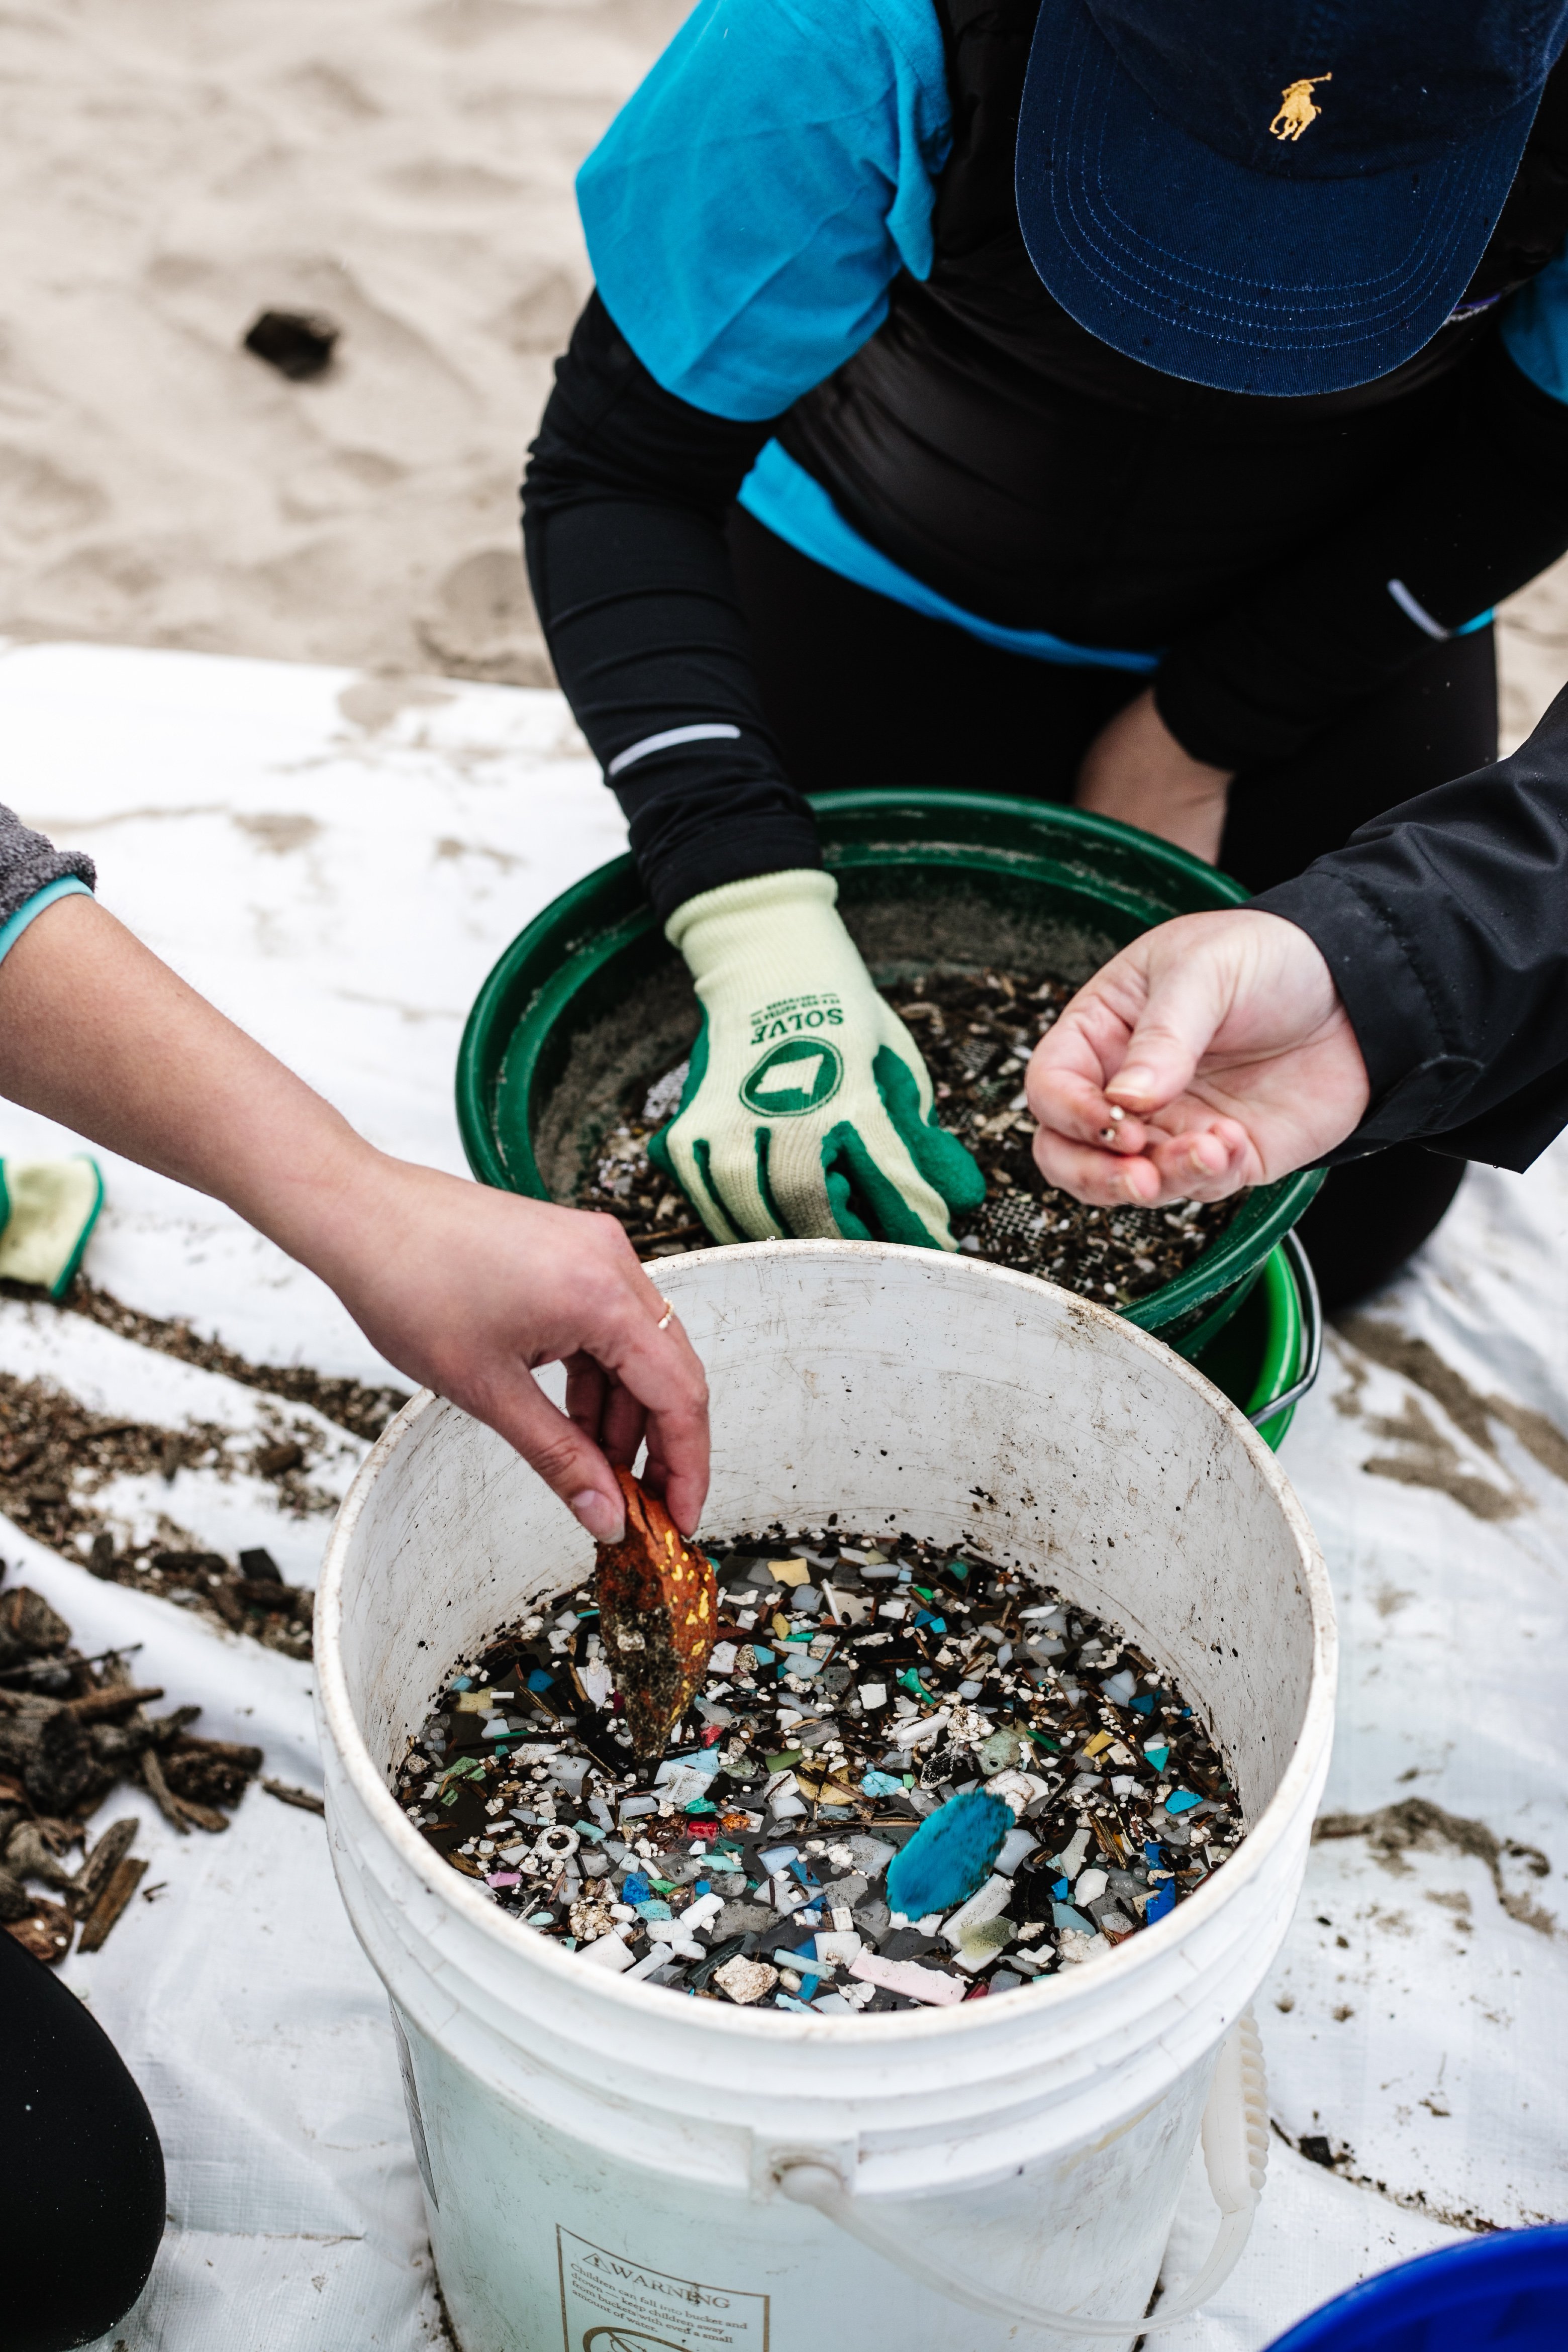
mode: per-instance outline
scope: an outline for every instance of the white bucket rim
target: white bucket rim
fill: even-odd
[[[1071,2014],[1096,2002],[1101,1990],[1124,1987],[1201,1932],[1233,1889],[1260,1874],[1289,1828],[1296,1797],[1310,1782],[1332,1730],[1337,1679],[1337,1631],[1331,1580],[1311,1525],[1277,1457],[1232,1401],[1176,1351],[1093,1299],[1007,1267],[954,1253],[942,1253],[942,1269],[962,1268],[964,1278],[1054,1293],[1185,1381],[1237,1434],[1273,1489],[1298,1549],[1312,1630],[1312,1664],[1300,1732],[1280,1782],[1233,1858],[1163,1918],[1091,1962],[1029,1986],[1031,2015]],[[426,1388],[413,1395],[377,1438],[340,1507],[325,1550],[313,1626],[319,1705],[339,1761],[372,1822],[432,1895],[511,1959],[557,1977],[563,1988],[629,2004],[629,2016],[668,2017],[669,1992],[583,1965],[576,1955],[510,1918],[437,1857],[383,1782],[354,1716],[342,1658],[342,1580],[354,1528],[375,1479],[416,1424],[432,1409],[461,1411]],[[686,2004],[686,2016],[707,2032],[746,2038],[760,2034],[774,2044],[818,2044],[825,2035],[874,2048],[996,2029],[988,2000],[966,2000],[944,2007],[847,2018],[707,2001]],[[661,1278],[680,1281],[687,1268],[737,1255],[825,1255],[912,1261],[928,1269],[939,1254],[904,1244],[823,1240],[751,1243],[691,1252],[661,1265]]]

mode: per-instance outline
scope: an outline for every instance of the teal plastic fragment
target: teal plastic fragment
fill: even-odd
[[[1053,1904],[1053,1925],[1058,1933],[1071,1932],[1092,1937],[1099,1932],[1094,1922],[1069,1903],[1055,1900]]]
[[[969,1898],[985,1881],[1006,1836],[1015,1825],[1011,1809],[1003,1799],[977,1788],[955,1795],[929,1815],[888,1867],[886,1898],[890,1908],[912,1919],[950,1911]]]
[[[1196,1793],[1178,1789],[1164,1801],[1164,1809],[1168,1816],[1175,1816],[1192,1810],[1201,1802],[1202,1799]]]

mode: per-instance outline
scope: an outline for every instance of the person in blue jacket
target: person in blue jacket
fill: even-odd
[[[691,968],[704,1020],[684,1099],[658,1151],[717,1237],[873,1233],[951,1248],[950,1211],[978,1200],[974,1164],[938,1127],[918,1046],[875,992],[836,910],[806,794],[851,786],[957,785],[1064,800],[1145,827],[1264,889],[1285,881],[1393,803],[1485,766],[1498,748],[1491,609],[1568,548],[1568,10],[1560,0],[702,0],[581,172],[578,201],[597,285],[559,369],[523,488],[530,577],[560,679],[619,800],[654,907]],[[1399,1262],[1444,1212],[1463,1167],[1400,1146],[1336,1173],[1309,1223],[1331,1300],[1357,1295]]]

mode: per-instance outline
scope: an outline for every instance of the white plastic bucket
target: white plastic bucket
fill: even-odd
[[[1236,1858],[1172,1914],[1096,1963],[1010,1995],[928,2012],[834,2019],[735,2009],[617,1980],[510,1921],[433,1853],[389,1794],[393,1773],[453,1664],[531,1601],[571,1588],[592,1566],[588,1540],[500,1438],[428,1394],[414,1399],[377,1443],[337,1518],[318,1598],[317,1650],[330,1839],[343,1899],[397,2019],[437,2267],[464,2352],[996,2352],[1018,2327],[964,2309],[779,2189],[780,2175],[840,2180],[860,2211],[937,2268],[1051,2308],[1120,2319],[1146,2307],[1217,2054],[1278,1951],[1299,1892],[1331,1737],[1335,1642],[1329,1584],[1309,1525],[1273,1456],[1236,1409],[1184,1360],[1104,1309],[1009,1271],[923,1250],[810,1242],[707,1252],[661,1264],[658,1276],[708,1368],[713,1402],[715,1480],[703,1527],[713,1538],[773,1522],[906,1530],[1034,1570],[1153,1653],[1216,1729],[1250,1826]]]

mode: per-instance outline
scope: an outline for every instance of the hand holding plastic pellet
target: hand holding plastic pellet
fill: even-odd
[[[794,871],[748,878],[700,895],[677,910],[666,934],[686,958],[704,1013],[678,1114],[649,1143],[649,1158],[683,1191],[710,1233],[723,1243],[782,1237],[875,1239],[952,1250],[949,1212],[979,1206],[985,1182],[971,1153],[936,1124],[931,1082],[911,1034],[879,992],[837,910],[837,882],[821,872]]]
[[[710,1561],[684,1539],[658,1500],[647,1493],[630,1471],[618,1466],[616,1474],[626,1503],[626,1532],[619,1543],[598,1547],[596,1581],[604,1638],[610,1656],[636,1753],[645,1757],[660,1751],[703,1681],[716,1638],[717,1587]]]

